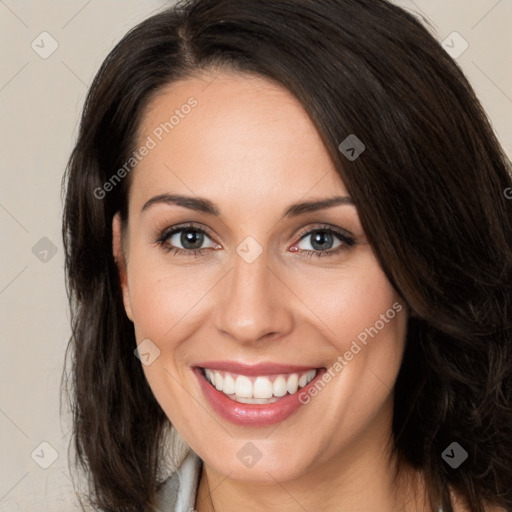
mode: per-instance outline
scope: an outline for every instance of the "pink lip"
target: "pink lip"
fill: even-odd
[[[251,364],[239,363],[232,361],[207,361],[194,364],[194,366],[214,370],[227,371],[233,373],[250,376],[269,376],[275,374],[301,373],[316,368],[311,366],[306,366],[286,365],[274,363],[265,363]]]
[[[195,366],[193,370],[198,379],[201,388],[207,400],[216,413],[225,419],[237,425],[249,427],[263,427],[275,424],[285,420],[300,408],[303,403],[299,401],[299,395],[308,391],[325,372],[325,368],[318,369],[317,374],[310,383],[292,395],[286,395],[276,402],[269,404],[246,404],[237,402],[229,398],[209,383],[206,379],[201,368]],[[276,370],[276,365],[256,365],[260,375],[269,375],[268,370]],[[228,368],[215,365],[215,369],[235,372],[234,368],[241,370],[241,366],[230,363]],[[295,368],[306,368],[304,370],[281,371],[272,373],[293,373],[297,371],[306,371],[313,368],[309,367],[291,367]],[[212,368],[209,363],[205,364],[206,368]],[[283,369],[284,366],[277,365]],[[261,372],[262,367],[265,371]]]

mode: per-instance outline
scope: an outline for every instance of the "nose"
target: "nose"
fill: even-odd
[[[233,267],[221,282],[217,291],[216,304],[215,325],[218,330],[225,335],[229,335],[239,343],[249,345],[282,337],[289,333],[293,327],[293,315],[290,309],[291,299],[293,295],[274,270],[270,269],[264,252],[256,260],[249,263],[235,253],[233,260]]]

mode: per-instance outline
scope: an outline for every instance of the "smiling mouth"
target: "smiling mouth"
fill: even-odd
[[[302,372],[252,376],[244,375],[226,371],[216,370],[205,368],[200,368],[205,380],[216,389],[235,402],[247,404],[268,404],[276,402],[284,397],[292,395],[312,381],[316,376],[320,368],[307,370]]]

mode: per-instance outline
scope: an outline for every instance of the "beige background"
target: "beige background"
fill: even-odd
[[[118,0],[42,1],[0,0],[0,42],[2,67],[0,71],[0,160],[1,164],[0,217],[2,244],[0,275],[1,348],[0,377],[0,512],[58,512],[76,509],[67,465],[68,417],[59,418],[59,387],[65,348],[69,334],[69,317],[64,287],[61,215],[60,180],[76,135],[77,123],[87,87],[107,53],[129,28],[169,3],[159,0]],[[506,152],[512,159],[512,79],[510,61],[512,50],[512,0],[399,0],[399,4],[429,19],[435,36],[440,42],[456,30],[470,45],[456,60],[474,87]],[[41,58],[30,45],[44,30],[58,42],[58,49],[46,59]],[[56,254],[48,253],[44,263],[32,250],[50,242],[55,244]],[[53,450],[41,442],[49,443],[59,456],[47,470],[34,461],[48,462]]]

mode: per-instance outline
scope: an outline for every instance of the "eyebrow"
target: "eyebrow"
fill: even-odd
[[[220,216],[220,210],[214,203],[205,198],[188,196],[177,194],[160,194],[149,199],[143,206],[141,210],[141,214],[155,204],[163,204],[176,205],[196,211],[215,216]],[[350,197],[346,196],[336,196],[334,197],[317,200],[298,202],[291,205],[284,211],[283,218],[288,217],[295,217],[307,213],[340,205],[355,205]]]

